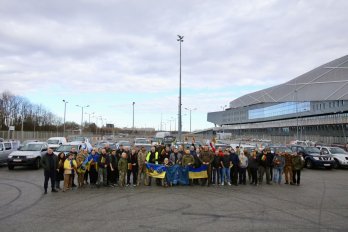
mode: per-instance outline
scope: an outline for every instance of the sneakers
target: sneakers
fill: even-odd
[[[221,186],[224,186],[224,182],[223,183],[222,181]]]
[[[136,187],[138,185],[134,184],[133,183],[133,187]]]
[[[228,182],[228,185],[231,186],[231,184],[232,183]]]

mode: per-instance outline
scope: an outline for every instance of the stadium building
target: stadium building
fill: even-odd
[[[230,102],[229,107],[222,111],[214,112],[209,112],[207,116],[207,121],[215,124],[215,128],[210,129],[212,133],[222,132],[229,133],[236,137],[251,138],[259,138],[270,139],[281,142],[288,142],[295,139],[304,140],[320,141],[326,143],[346,143],[348,116],[348,56],[344,56],[319,67],[283,84],[244,95]]]

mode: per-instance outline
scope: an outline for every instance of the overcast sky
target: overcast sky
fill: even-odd
[[[175,120],[168,122],[173,118],[177,118],[178,107],[179,65],[179,45],[177,34],[184,35],[184,41],[182,45],[182,96],[183,112],[187,114],[183,119],[183,130],[189,130],[189,116],[184,107],[198,108],[192,114],[192,130],[214,126],[206,121],[207,112],[220,110],[232,100],[244,94],[285,82],[331,60],[347,55],[348,49],[348,13],[348,1],[333,0],[279,1],[269,0],[251,1],[239,0],[200,1],[178,0],[173,1],[161,0],[114,1],[102,0],[61,0],[57,1],[41,0],[0,0],[0,91],[9,90],[14,93],[26,97],[33,103],[41,104],[57,115],[63,117],[64,107],[62,99],[69,101],[67,108],[67,120],[81,122],[81,110],[74,105],[91,105],[85,111],[101,116],[118,127],[132,126],[132,102],[135,101],[135,127],[160,127],[162,112],[163,128],[174,129]],[[90,118],[95,122],[96,118]]]

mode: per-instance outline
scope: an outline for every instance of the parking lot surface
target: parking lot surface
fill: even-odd
[[[151,231],[347,231],[348,225],[348,170],[303,170],[301,186],[280,185],[244,186],[181,186],[166,188],[156,186],[146,187],[109,188],[91,189],[87,187],[83,189],[76,189],[69,192],[50,193],[43,195],[43,171],[20,168],[10,171],[3,166],[0,170],[0,231]]]

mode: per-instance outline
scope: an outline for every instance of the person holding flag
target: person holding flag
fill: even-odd
[[[72,185],[72,180],[73,176],[77,169],[77,164],[75,160],[73,159],[74,153],[71,153],[71,151],[68,155],[68,159],[65,160],[64,165],[64,185],[63,192],[65,192],[67,190],[71,189]]]
[[[150,151],[148,153],[146,157],[146,163],[157,164],[158,164],[158,152],[157,152],[155,147],[153,146],[152,146]],[[151,179],[152,179],[148,174],[147,176],[147,181],[148,179],[146,186],[151,186]]]

